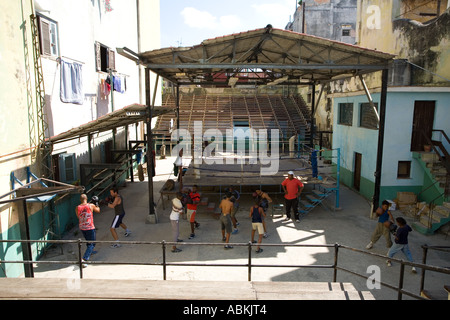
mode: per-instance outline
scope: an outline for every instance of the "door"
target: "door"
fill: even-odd
[[[361,170],[362,158],[362,154],[355,152],[355,159],[353,185],[354,188],[358,191],[360,191]]]
[[[414,108],[414,115],[412,128],[411,147],[411,151],[423,151],[424,144],[427,144],[427,140],[424,135],[425,134],[431,141],[434,120],[435,108],[435,101],[415,101]]]

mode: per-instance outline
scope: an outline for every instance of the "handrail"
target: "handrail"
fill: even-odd
[[[263,267],[325,268],[333,269],[333,282],[337,282],[337,271],[340,270],[368,280],[371,279],[367,275],[363,275],[338,265],[338,255],[339,249],[344,249],[353,251],[359,253],[385,259],[389,257],[384,255],[366,251],[339,244],[269,244],[265,243],[253,244],[249,241],[248,243],[230,243],[230,245],[244,247],[248,247],[248,263],[232,264],[191,263],[167,262],[166,255],[167,248],[174,245],[181,246],[223,246],[223,243],[193,243],[183,242],[179,243],[162,241],[158,242],[142,241],[88,241],[79,239],[75,240],[0,240],[0,243],[37,243],[60,244],[77,244],[78,250],[78,255],[77,260],[58,261],[28,260],[21,260],[15,261],[3,260],[2,263],[21,263],[25,265],[31,265],[35,263],[46,264],[78,264],[81,280],[83,277],[83,264],[128,265],[158,265],[163,267],[163,280],[166,280],[167,270],[167,266],[192,266],[201,267],[206,266],[235,267],[246,267],[248,270],[248,281],[251,281],[251,272],[253,267]],[[317,247],[334,248],[334,260],[333,264],[325,265],[301,265],[291,264],[287,265],[281,264],[256,264],[252,262],[252,246],[283,247]],[[111,261],[82,261],[82,244],[86,243],[107,244],[117,243],[122,244],[155,245],[161,246],[162,250],[163,262],[133,262],[129,261],[125,262]],[[445,268],[424,264],[426,263],[416,263],[394,258],[389,259],[401,264],[398,287],[384,282],[378,281],[379,284],[398,292],[397,300],[401,300],[403,294],[419,299],[426,299],[421,296],[403,289],[404,269],[406,265],[420,268],[422,269],[421,286],[421,291],[423,288],[425,270],[427,270],[450,275],[450,268]],[[446,249],[450,249],[450,247],[435,247],[441,250]],[[423,246],[434,249],[434,247]],[[426,261],[426,254],[423,259]]]
[[[443,158],[433,143],[430,137],[427,136],[424,130],[420,130],[420,132],[425,139],[428,144],[430,145],[433,150],[445,167],[448,173],[449,171],[450,173],[450,160],[448,159]]]
[[[448,143],[450,143],[450,139],[449,138],[445,132],[444,130],[440,129],[432,129],[432,132],[434,132],[434,131],[442,133],[443,135],[446,139]]]

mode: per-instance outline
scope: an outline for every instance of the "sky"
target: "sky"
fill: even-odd
[[[167,47],[190,46],[199,44],[204,40],[208,39],[255,29],[264,28],[267,24],[271,24],[275,28],[284,29],[286,25],[295,12],[297,0],[227,0],[223,1],[215,0],[160,0],[161,22],[161,48]]]

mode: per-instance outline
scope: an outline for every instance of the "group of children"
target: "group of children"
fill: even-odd
[[[192,189],[184,193],[178,192],[176,197],[172,201],[172,210],[170,217],[172,227],[173,243],[182,242],[179,238],[179,225],[180,215],[184,213],[186,207],[186,216],[191,228],[191,232],[189,239],[195,238],[195,229],[200,225],[195,219],[197,208],[201,198],[198,192],[198,188],[195,184]],[[231,187],[226,190],[224,198],[220,202],[219,207],[221,211],[220,216],[222,239],[225,244],[224,249],[230,249],[234,248],[229,243],[231,235],[238,233],[238,227],[239,223],[236,218],[236,213],[239,208],[240,193]],[[253,195],[254,203],[250,210],[249,216],[252,221],[252,226],[251,239],[252,243],[256,243],[254,237],[257,229],[259,234],[258,244],[256,253],[260,253],[264,250],[259,246],[263,237],[267,237],[265,221],[265,212],[272,201],[268,194],[257,189]],[[172,252],[176,253],[182,251],[173,244]]]
[[[408,235],[412,230],[403,217],[399,217],[395,218],[396,226],[393,217],[389,209],[391,204],[386,200],[383,200],[381,208],[377,209],[375,213],[378,217],[377,225],[372,235],[371,240],[365,249],[371,249],[382,235],[386,238],[386,245],[389,249],[388,254],[387,253],[389,259],[386,262],[388,266],[392,265],[390,258],[400,251],[404,254],[408,261],[413,262],[412,255],[408,243]],[[394,243],[392,243],[391,236],[391,232],[394,236]],[[417,272],[415,267],[412,267],[412,272],[415,273]]]

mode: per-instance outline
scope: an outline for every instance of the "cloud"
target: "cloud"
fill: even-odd
[[[252,7],[256,12],[256,14],[267,19],[267,23],[272,25],[276,28],[284,28],[289,20],[289,16],[294,13],[294,8],[291,1],[283,1],[275,3],[257,4],[253,4]]]
[[[190,7],[186,7],[181,11],[181,15],[183,16],[185,24],[192,28],[200,28],[198,29],[208,28],[210,29],[217,25],[217,18],[208,12],[206,11],[201,11],[197,9]]]
[[[184,23],[188,26],[192,28],[200,29],[221,30],[229,30],[238,28],[241,24],[239,17],[235,15],[228,15],[217,17],[207,11],[201,11],[195,8],[191,7],[186,7],[180,12],[184,19]]]

